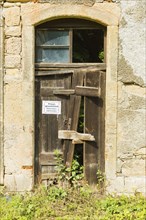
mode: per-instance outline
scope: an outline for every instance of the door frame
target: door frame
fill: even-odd
[[[34,84],[35,68],[34,64],[35,50],[35,26],[48,20],[48,21],[57,18],[73,17],[87,19],[104,25],[107,27],[106,62],[106,90],[105,129],[105,172],[107,179],[112,180],[116,178],[116,154],[117,132],[117,67],[118,45],[118,27],[120,12],[116,4],[111,8],[109,3],[105,8],[100,5],[102,4],[96,4],[92,7],[80,6],[73,5],[70,8],[70,5],[62,6],[50,6],[50,4],[46,4],[45,8],[40,4],[37,9],[38,15],[40,16],[36,16],[36,11],[31,4],[29,9],[21,8],[26,12],[22,14],[22,23],[23,27],[22,36],[22,49],[23,59],[22,63],[23,79],[23,86],[22,91],[24,95],[24,105],[31,107],[26,109],[24,117],[25,121],[25,126],[29,124],[32,130],[29,135],[29,140],[26,147],[31,147],[32,151],[32,164],[34,164],[34,148],[35,140],[34,127],[35,129],[34,100],[35,95],[34,88]],[[32,187],[34,183],[34,175],[32,181]],[[25,95],[29,92],[29,96]]]
[[[104,173],[105,157],[104,152],[105,148],[104,144],[105,126],[105,95],[106,67],[105,63],[90,63],[92,64],[83,63],[75,64],[77,63],[61,64],[40,64],[36,63],[36,73],[35,77],[38,85],[36,91],[36,102],[37,100],[36,110],[37,114],[35,118],[36,126],[35,153],[35,164],[36,183],[41,183],[41,164],[43,167],[43,162],[45,165],[52,163],[53,166],[53,160],[50,162],[43,161],[43,157],[39,155],[45,152],[40,152],[41,146],[40,144],[43,140],[41,135],[39,136],[38,130],[40,130],[41,124],[40,120],[41,116],[40,108],[41,104],[41,100],[39,99],[43,96],[40,95],[41,87],[41,83],[44,79],[49,81],[49,77],[54,76],[63,76],[63,72],[70,75],[72,72],[71,89],[75,91],[76,86],[80,85],[81,82],[81,86],[94,87],[95,89],[96,85],[99,90],[98,96],[90,93],[90,99],[87,94],[78,91],[77,96],[76,95],[76,91],[73,95],[71,92],[70,100],[69,102],[76,100],[75,105],[76,111],[70,114],[69,108],[67,111],[69,112],[68,118],[77,119],[72,121],[70,131],[77,131],[77,127],[79,116],[78,117],[80,107],[78,106],[82,97],[84,97],[84,104],[86,104],[84,111],[85,115],[84,121],[86,125],[85,125],[83,133],[90,134],[90,132],[94,134],[95,141],[88,142],[84,141],[83,144],[83,159],[84,171],[85,177],[88,183],[92,185],[97,184],[97,178],[96,174],[98,170]],[[73,159],[74,150],[76,144],[71,144],[71,141],[65,141],[62,147],[67,144],[67,158],[62,158],[66,161],[66,166],[71,166],[71,162]],[[96,116],[95,117],[97,121],[96,124],[94,118],[89,119],[90,113],[87,103],[89,103],[94,107],[90,109],[94,112],[92,115],[96,112]],[[92,163],[92,169],[89,167]],[[94,175],[91,178],[91,172]],[[78,71],[79,75],[75,75]],[[44,101],[47,98],[44,96]],[[45,185],[47,185],[46,182],[44,181]],[[96,74],[97,78],[94,78]],[[96,105],[94,104],[96,99]],[[78,76],[80,78],[75,78]],[[45,158],[47,157],[45,153]],[[49,172],[49,177],[51,177]],[[47,151],[47,153],[51,153]],[[92,121],[92,123],[89,122]],[[53,172],[52,177],[53,177]]]
[[[2,185],[4,182],[4,18],[2,17],[1,6],[0,4],[0,184]]]

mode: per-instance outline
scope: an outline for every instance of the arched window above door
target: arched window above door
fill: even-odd
[[[36,63],[98,63],[103,62],[104,56],[104,50],[105,44],[104,46],[105,27],[94,22],[89,21],[81,19],[59,19],[44,23],[36,27],[36,57],[35,59]]]

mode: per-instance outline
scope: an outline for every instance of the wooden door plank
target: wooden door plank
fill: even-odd
[[[54,157],[54,153],[53,153],[55,149],[60,149],[58,150],[62,151],[62,145],[61,143],[62,141],[58,139],[58,129],[63,130],[61,129],[66,129],[65,124],[64,122],[67,117],[67,110],[69,107],[69,98],[65,96],[56,96],[53,94],[54,88],[57,89],[71,89],[71,78],[72,74],[64,74],[60,75],[54,75],[38,77],[36,81],[38,82],[39,86],[36,86],[36,116],[40,118],[39,119],[36,123],[36,127],[40,128],[37,130],[36,135],[36,143],[38,139],[40,141],[39,142],[37,146],[37,155],[39,155],[39,158],[37,160],[39,164],[38,167],[37,172],[37,176],[39,173],[39,182],[42,177],[43,174],[43,183],[45,178],[47,178],[47,177],[47,173],[48,175],[55,172],[55,170],[56,162]],[[60,115],[42,114],[42,101],[61,101],[61,113]],[[47,184],[47,179],[46,180],[45,184],[46,182]]]
[[[34,173],[35,177],[34,179],[36,185],[39,181],[40,183],[40,177],[39,160],[40,144],[40,128],[39,124],[40,116],[40,79],[39,81],[36,77],[35,82],[35,147],[34,151],[35,161],[35,168]]]
[[[101,76],[100,74],[101,79],[100,82],[102,90],[101,91],[101,98],[99,103],[100,121],[100,146],[98,152],[98,169],[102,172],[104,173],[105,169],[105,93],[106,85],[105,87],[106,80],[106,76],[105,72],[101,71],[100,72]]]
[[[100,88],[95,87],[83,86],[76,86],[75,91],[76,95],[87,96],[96,97],[100,97]]]
[[[42,131],[43,129],[42,133],[41,138],[43,142],[41,146],[44,147],[45,152],[52,151],[56,149],[61,147],[61,142],[62,141],[58,140],[58,129],[62,129],[64,123],[63,123],[65,115],[66,115],[67,118],[66,111],[66,110],[69,100],[65,97],[58,97],[54,95],[53,94],[53,90],[58,88],[65,88],[65,87],[69,88],[71,85],[71,75],[65,76],[65,74],[62,78],[62,76],[50,76],[47,78],[42,78],[41,85],[41,91],[40,91],[42,102],[43,100],[48,101],[61,101],[61,107],[62,111],[61,115],[50,115],[52,114],[46,115],[41,115],[43,122],[41,123]]]
[[[85,110],[85,125],[84,132],[87,133],[93,134],[95,138],[95,142],[85,142],[84,145],[84,167],[85,177],[89,184],[95,184],[97,181],[97,175],[96,175],[98,168],[98,151],[100,143],[100,123],[99,100],[101,100],[97,97],[85,97],[85,102],[84,106]],[[99,71],[90,71],[86,73],[85,84],[87,86],[91,86],[99,88],[101,87],[101,75]]]
[[[81,98],[81,96],[71,95],[70,98],[70,106],[68,114],[68,118],[72,119],[71,120],[71,124],[70,129],[73,130],[77,130],[79,114],[80,110]],[[67,167],[71,167],[72,162],[73,158],[75,145],[69,141],[67,140],[64,141],[65,157],[65,162],[67,166]],[[73,75],[72,84],[72,89],[75,89],[76,85],[81,86],[83,85],[84,75],[85,71],[77,70],[76,70]]]

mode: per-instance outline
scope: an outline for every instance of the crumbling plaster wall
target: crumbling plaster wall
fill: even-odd
[[[124,193],[123,192],[131,193],[135,190],[144,192],[145,180],[145,161],[145,126],[144,122],[145,112],[145,91],[144,87],[145,83],[145,57],[144,44],[145,40],[144,31],[145,30],[144,21],[145,14],[144,1],[134,0],[114,0],[110,1],[98,0],[88,0],[84,1],[76,1],[76,4],[83,2],[86,7],[86,12],[93,7],[96,8],[96,4],[102,4],[101,8],[113,13],[113,17],[118,14],[117,9],[113,10],[114,3],[121,9],[121,16],[119,26],[119,48],[113,48],[112,53],[119,51],[117,61],[111,67],[113,75],[109,75],[107,81],[110,93],[107,90],[107,94],[111,98],[107,98],[106,127],[107,141],[106,152],[108,180],[107,191],[112,192]],[[7,0],[3,5],[4,30],[5,34],[4,41],[5,41],[4,80],[4,163],[5,171],[4,182],[8,190],[16,191],[30,190],[33,185],[33,162],[34,130],[33,111],[34,95],[32,87],[34,78],[28,74],[28,71],[33,72],[34,66],[29,66],[29,62],[35,52],[30,49],[29,57],[26,58],[26,51],[30,45],[29,36],[34,34],[32,30],[29,26],[29,22],[35,18],[34,8],[36,8],[37,15],[39,18],[39,5],[44,3],[27,3],[28,1]],[[112,37],[112,29],[116,31],[111,19],[111,27],[109,33]],[[113,58],[108,53],[107,62],[108,64]],[[30,12],[32,7],[32,15],[27,16],[28,11]],[[27,67],[23,62],[24,58],[28,63]],[[112,50],[112,40],[108,45]],[[51,4],[55,4],[55,0],[50,0]],[[105,21],[109,19],[108,15],[104,17]],[[116,33],[113,37],[114,42],[116,39]],[[46,9],[46,2],[42,8]],[[118,67],[118,79],[116,73]],[[110,72],[109,68],[107,66],[107,71]],[[24,25],[28,25],[25,30]],[[30,40],[33,45],[34,42]],[[53,14],[53,10],[50,12]]]
[[[119,48],[118,71],[118,103],[117,126],[117,174],[123,183],[124,186],[122,191],[132,192],[133,190],[145,192],[146,180],[145,178],[146,174],[146,161],[145,163],[146,155],[146,110],[145,112],[146,104],[146,60],[146,8],[145,1],[134,0],[130,1],[126,0],[121,0],[120,3],[121,12],[121,16],[119,28]]]

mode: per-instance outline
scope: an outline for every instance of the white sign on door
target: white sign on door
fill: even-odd
[[[42,104],[42,114],[53,114],[57,115],[61,114],[61,101],[44,101],[43,99]]]

